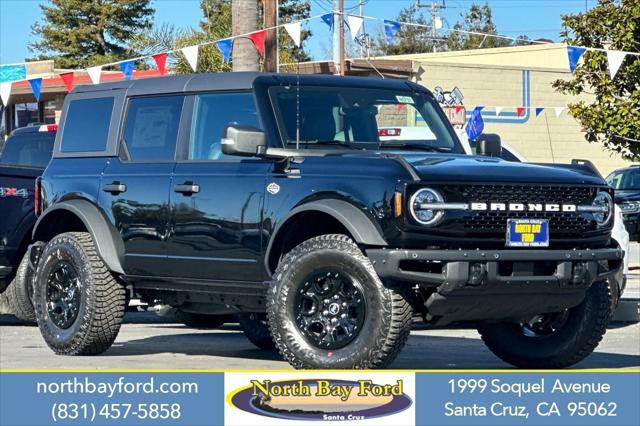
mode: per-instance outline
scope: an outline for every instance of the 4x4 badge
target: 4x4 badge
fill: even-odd
[[[277,194],[280,190],[280,186],[277,184],[273,182],[267,186],[267,192],[268,192],[273,195]]]

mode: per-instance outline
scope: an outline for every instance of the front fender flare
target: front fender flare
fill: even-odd
[[[33,230],[34,241],[42,227],[48,216],[57,211],[64,210],[74,215],[81,220],[87,230],[92,236],[94,242],[99,255],[112,272],[123,274],[124,244],[119,233],[115,228],[95,205],[86,200],[76,199],[57,203],[46,210],[38,219]]]

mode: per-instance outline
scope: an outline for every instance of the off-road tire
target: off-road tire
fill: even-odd
[[[203,329],[215,329],[220,327],[225,324],[226,318],[221,315],[217,315],[194,313],[186,312],[178,309],[175,314],[176,318],[185,325],[190,328]]]
[[[240,327],[249,341],[259,348],[265,350],[275,350],[275,344],[271,335],[269,327],[264,314],[246,313],[237,315]]]
[[[412,316],[412,310],[408,295],[403,287],[385,286],[378,277],[370,261],[347,235],[330,234],[312,238],[302,243],[286,254],[277,267],[267,295],[267,312],[268,322],[275,345],[284,358],[295,368],[360,369],[382,368],[388,366],[397,356],[406,342],[410,332]],[[322,349],[311,344],[300,331],[294,320],[295,300],[306,276],[315,270],[332,265],[340,265],[342,269],[355,277],[361,285],[367,306],[364,323],[358,335],[344,347],[333,350]]]
[[[125,288],[115,279],[98,254],[93,240],[90,234],[85,232],[72,232],[61,234],[53,238],[46,246],[42,254],[36,271],[34,301],[37,321],[41,332],[47,344],[58,355],[94,355],[102,353],[108,349],[115,340],[119,331],[125,310]],[[69,262],[77,272],[80,283],[80,304],[77,316],[69,328],[63,329],[55,325],[49,316],[46,306],[46,288],[49,274],[61,260]]]
[[[29,325],[36,325],[36,319],[33,301],[33,271],[29,263],[28,255],[25,255],[19,265],[14,278],[5,291],[10,311],[19,320],[24,322]]]
[[[579,362],[592,353],[604,336],[609,322],[613,314],[612,291],[608,282],[599,282],[593,284],[587,292],[584,301],[579,305],[570,309],[565,323],[553,334],[539,338],[524,335],[519,324],[513,323],[489,323],[481,325],[478,330],[487,347],[496,355],[504,361],[520,368],[537,369],[556,369],[568,367]]]

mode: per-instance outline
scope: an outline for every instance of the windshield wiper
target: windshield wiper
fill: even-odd
[[[353,148],[357,148],[348,142],[337,140],[303,140],[299,141],[299,145],[339,145],[344,147]],[[296,144],[296,140],[289,140],[287,144]]]
[[[402,148],[400,149],[420,150],[436,152],[451,152],[451,149],[442,147],[438,147],[422,143],[405,142],[405,143],[380,143],[380,149],[395,149]]]

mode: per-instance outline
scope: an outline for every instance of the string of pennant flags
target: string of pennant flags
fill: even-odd
[[[192,69],[196,73],[200,46],[215,45],[225,62],[230,63],[235,39],[246,38],[250,40],[260,56],[264,56],[267,31],[283,27],[294,43],[297,48],[301,47],[302,23],[319,18],[333,30],[335,17],[341,14],[336,12],[313,16],[294,22],[282,24],[247,33],[157,53],[81,69],[76,71],[86,71],[92,83],[96,85],[100,83],[103,68],[115,66],[119,66],[125,80],[132,80],[134,73],[135,63],[139,61],[152,60],[158,72],[162,75],[167,74],[167,61],[170,54],[182,54]],[[566,45],[570,71],[574,72],[583,54],[587,51],[600,51],[606,53],[610,78],[614,78],[620,69],[627,55],[640,56],[640,52],[635,52]],[[383,23],[385,39],[389,43],[393,42],[398,32],[404,26],[409,26],[432,29],[430,25],[388,20],[370,16],[345,14],[345,22],[351,34],[353,40],[357,40],[357,35],[363,27],[365,19],[378,21]],[[39,101],[43,78],[37,78],[0,82],[0,97],[4,105],[8,104],[12,84],[21,81],[28,81],[35,97]],[[493,34],[470,31],[452,28],[441,28],[441,30],[488,37],[493,37],[539,44],[549,44],[549,42],[523,39]],[[73,89],[75,71],[66,71],[57,74],[69,92]],[[545,108],[541,107],[516,107],[517,114],[521,115],[529,108],[535,108],[537,117]],[[495,107],[497,115],[506,107]],[[558,117],[561,113],[557,113],[559,107],[553,107]]]

